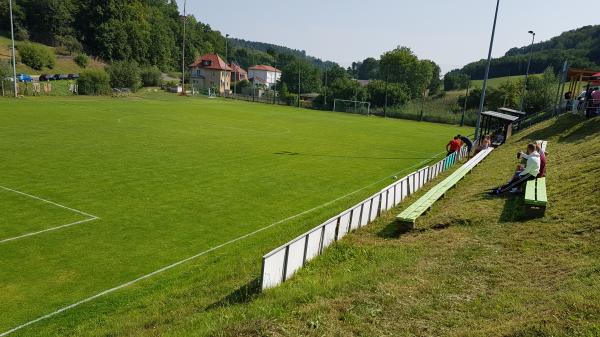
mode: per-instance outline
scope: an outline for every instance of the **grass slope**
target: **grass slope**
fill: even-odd
[[[78,73],[83,70],[74,61],[72,56],[56,55],[56,63],[53,69],[45,68],[41,70],[35,70],[20,62],[17,57],[17,73],[24,73],[32,75],[36,74],[37,75],[44,73],[55,74],[61,74]],[[12,44],[10,38],[0,36],[0,62],[10,62]],[[102,68],[106,65],[99,61],[90,58],[90,63],[87,68]],[[56,48],[37,43],[33,43],[49,49],[54,53]],[[23,41],[16,41],[16,47],[17,46]],[[18,49],[17,54],[18,56]]]
[[[200,319],[201,331],[211,331],[218,310],[203,312],[245,284],[255,284],[263,254],[390,183],[390,176],[425,163],[442,149],[450,135],[472,131],[451,126],[341,114],[217,99],[183,98],[159,93],[117,99],[104,97],[34,97],[0,100],[0,173],[0,185],[35,195],[101,217],[95,221],[0,244],[0,304],[0,333],[45,314],[272,224],[278,225],[228,245],[171,270],[16,332],[14,336],[76,336],[153,335],[193,319]],[[0,234],[5,238],[83,219],[79,215],[5,190],[1,191]]]
[[[410,201],[385,215],[375,223],[347,237],[282,286],[257,296],[242,290],[223,300],[216,308],[197,308],[193,318],[177,324],[159,322],[156,327],[172,326],[163,336],[510,336],[600,336],[600,211],[598,181],[600,170],[600,120],[583,121],[578,117],[569,115],[546,122],[513,137],[509,143],[496,151],[419,221],[415,231],[399,231],[393,219]],[[515,165],[514,153],[526,143],[538,139],[549,139],[548,174],[549,207],[544,219],[520,220],[521,198],[489,198],[482,191],[508,178]],[[213,314],[216,321],[209,326],[210,332],[202,331],[202,318],[207,312]],[[147,335],[141,332],[132,335]]]

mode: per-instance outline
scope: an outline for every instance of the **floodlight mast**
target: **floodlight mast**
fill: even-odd
[[[485,100],[487,87],[487,83],[489,76],[493,46],[495,34],[498,15],[500,0],[497,0],[497,2],[494,19],[492,32],[489,49],[487,62],[485,74],[483,84],[478,116],[476,125],[475,136],[475,140],[478,140],[480,136],[481,118],[484,107]]]
[[[185,91],[185,53],[186,27],[187,19],[186,10],[187,0],[184,0],[184,8],[183,12],[184,16],[183,20],[184,20],[183,25],[183,29],[182,50],[182,91],[181,95],[183,96],[186,94]]]
[[[529,75],[531,62],[532,60],[532,53],[535,40],[535,35],[537,34],[533,31],[529,31],[528,33],[532,35],[532,41],[529,50],[529,56],[528,63],[526,71],[524,84],[522,89],[520,105],[520,111],[524,111],[525,95],[527,88],[528,77]]]
[[[13,19],[12,4],[12,0],[9,0],[9,10],[10,22],[11,30],[12,50],[12,54],[13,74],[13,78],[14,94],[15,98],[18,97],[17,86],[16,65],[15,41],[14,36]]]

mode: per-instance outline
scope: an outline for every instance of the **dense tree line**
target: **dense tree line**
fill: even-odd
[[[533,48],[531,68],[531,73],[542,73],[546,68],[551,67],[556,70],[561,69],[565,60],[569,61],[571,67],[580,68],[600,68],[600,25],[587,26],[566,32],[549,40],[534,44]],[[493,59],[490,71],[490,77],[500,77],[525,74],[530,45],[517,48],[512,48],[502,57]],[[483,79],[485,72],[486,60],[482,60],[465,65],[460,71],[475,80]]]
[[[420,98],[428,92],[437,93],[441,86],[440,67],[431,60],[421,60],[408,48],[402,46],[381,55],[379,59],[370,57],[361,62],[355,62],[346,70],[338,66],[326,70],[323,76],[326,76],[328,85],[323,88],[321,97],[316,101],[317,105],[327,108],[332,108],[334,98],[348,100],[370,101],[373,107],[394,106],[400,106],[413,99]],[[369,79],[368,85],[361,84],[357,79]],[[325,96],[331,98],[325,103]]]
[[[57,47],[72,55],[84,52],[111,63],[117,61],[133,61],[143,66],[156,66],[164,71],[181,69],[183,30],[184,21],[174,0],[19,0],[13,8],[17,39],[34,41]],[[186,64],[190,64],[201,54],[214,52],[245,67],[256,64],[267,64],[282,68],[296,59],[303,58],[319,69],[334,65],[309,56],[302,52],[284,47],[232,39],[226,48],[226,41],[223,35],[206,24],[199,21],[193,16],[188,16],[186,27]],[[0,31],[9,31],[8,2],[2,1],[0,5]]]
[[[242,50],[249,50],[261,52],[265,54],[273,56],[278,55],[288,55],[293,56],[296,58],[304,59],[316,67],[322,70],[337,64],[330,61],[324,61],[318,58],[306,54],[306,51],[294,49],[287,47],[268,43],[251,41],[235,38],[231,38],[229,42],[232,48]]]

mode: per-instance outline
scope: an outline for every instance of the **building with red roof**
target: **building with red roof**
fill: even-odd
[[[255,84],[264,84],[270,88],[274,87],[281,76],[282,71],[272,66],[264,65],[256,65],[249,68],[248,73],[251,82]]]
[[[248,80],[248,74],[242,67],[235,63],[231,63],[230,66],[232,70],[232,82],[238,82],[244,80]]]
[[[194,63],[189,66],[191,73],[191,83],[195,90],[210,89],[216,89],[221,94],[223,94],[230,91],[232,68],[226,64],[220,56],[216,54],[207,54],[198,58]]]

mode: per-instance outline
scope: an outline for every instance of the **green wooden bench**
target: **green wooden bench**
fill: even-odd
[[[478,164],[494,149],[490,148],[480,152],[470,160],[437,185],[433,187],[425,194],[407,208],[399,215],[397,217],[397,221],[401,223],[406,223],[414,226],[416,221],[423,213],[427,212],[436,201],[445,195],[445,193],[453,187]]]
[[[526,185],[524,201],[524,214],[528,217],[542,217],[544,216],[547,205],[546,178],[540,178],[528,181]]]

